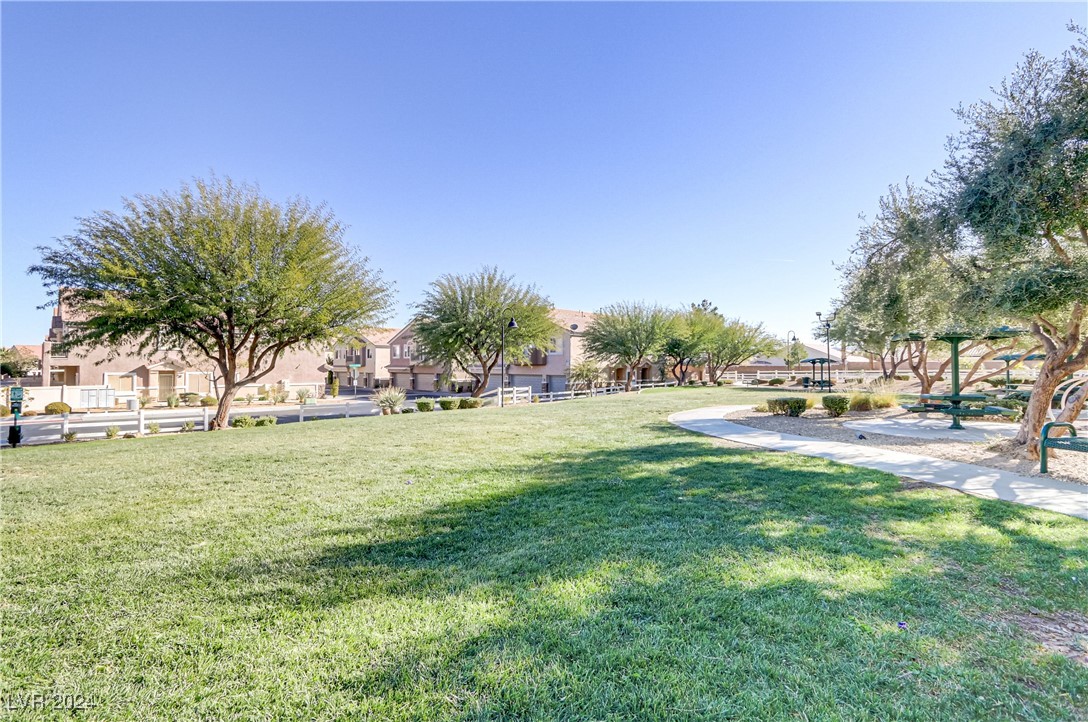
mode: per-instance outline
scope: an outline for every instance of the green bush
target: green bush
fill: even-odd
[[[184,421],[182,428],[182,432],[191,432],[195,430],[195,425],[193,421]]]
[[[720,379],[715,382],[717,386],[721,387],[721,386],[725,385],[725,381]]]
[[[822,397],[822,405],[830,417],[839,417],[846,413],[849,408],[850,402],[850,398],[840,395],[830,395]]]
[[[243,399],[247,406],[252,404],[255,399],[254,394],[250,393],[244,396]],[[209,396],[205,398],[210,398]],[[203,406],[203,399],[202,404]]]
[[[180,395],[181,401],[187,406],[193,406],[197,404],[201,398],[199,394],[195,392],[185,392]]]
[[[766,402],[758,404],[753,409],[757,412],[764,413],[768,413],[770,410],[768,405]]]
[[[270,415],[258,417],[254,420],[253,425],[259,427],[272,426],[276,425],[278,421],[278,417]]]
[[[421,412],[432,412],[434,409],[435,403],[433,399],[427,398],[420,398],[415,401],[416,408]]]
[[[464,397],[460,399],[459,406],[460,409],[471,409],[480,408],[482,404],[482,399],[471,397]]]
[[[253,416],[245,415],[233,417],[230,422],[230,426],[234,428],[249,428],[256,425],[256,421]]]
[[[338,397],[340,388],[340,383],[338,377],[334,377],[331,384],[330,394],[333,398]]]
[[[438,400],[438,404],[442,410],[449,411],[458,407],[459,403],[459,398],[454,398],[445,397]]]
[[[687,385],[690,386],[695,386],[696,384],[696,380],[694,379],[688,379],[687,381]]]
[[[216,406],[218,403],[217,399],[209,395],[200,399],[200,405],[203,407],[207,407]]]
[[[44,413],[49,415],[56,414],[71,413],[71,407],[66,402],[50,402],[44,409]]]
[[[108,426],[105,432],[106,439],[113,439],[117,438],[120,432],[120,428],[117,426]]]
[[[873,395],[869,393],[854,393],[849,398],[849,410],[858,412],[873,411]]]
[[[906,375],[895,375],[893,380],[900,381],[909,381],[910,377]]]
[[[760,379],[756,378],[757,379],[752,379],[750,382],[751,385],[763,385],[768,383]]]
[[[177,408],[180,404],[180,398],[176,395],[171,394],[167,397],[166,401],[168,408]]]
[[[769,386],[780,386],[785,384],[786,380],[783,378],[773,378],[767,382]]]
[[[143,395],[139,397],[139,404],[140,408],[144,408],[152,403],[152,399],[147,395]]]
[[[11,415],[11,409],[6,405],[0,404],[0,418],[6,417]]]
[[[301,388],[296,391],[296,396],[299,403],[304,403],[307,399],[311,397],[312,393],[310,389],[305,388]]]
[[[793,417],[799,417],[810,407],[808,406],[810,399],[799,397],[782,397],[767,399],[767,406],[771,413],[775,415],[787,415]]]
[[[148,424],[148,430],[149,434],[156,434],[160,433],[160,424],[156,422],[152,422]]]
[[[71,431],[73,432],[67,432],[62,434],[63,441],[66,443],[70,443],[76,441],[78,435],[77,432]]]
[[[402,407],[396,413],[407,414],[416,413],[417,410],[414,407],[408,406]]]

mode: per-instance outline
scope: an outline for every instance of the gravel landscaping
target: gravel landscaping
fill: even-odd
[[[1039,462],[1016,458],[1010,451],[1008,440],[996,438],[987,442],[966,442],[909,438],[869,432],[864,432],[865,439],[858,439],[858,432],[843,426],[845,422],[862,419],[909,417],[913,415],[901,409],[867,412],[850,412],[839,418],[828,417],[822,408],[816,407],[800,417],[777,416],[749,409],[727,414],[725,418],[737,423],[765,430],[891,449],[991,467],[1029,476],[1039,476]],[[1088,485],[1088,455],[1070,452],[1055,454],[1051,451],[1049,477]]]

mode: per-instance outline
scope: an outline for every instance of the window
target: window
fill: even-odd
[[[404,347],[404,358],[409,359],[411,358],[411,345],[409,344],[405,344]]]
[[[400,345],[394,345],[391,347],[392,353],[392,358],[399,359],[400,357]]]
[[[366,350],[366,358],[371,360],[374,356],[373,355],[373,350],[371,347],[367,347]]]
[[[554,355],[562,353],[561,339],[553,337],[550,341],[551,341],[552,350],[548,351],[548,355]]]

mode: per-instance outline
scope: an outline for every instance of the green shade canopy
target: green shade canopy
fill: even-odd
[[[1009,363],[1020,361],[1033,361],[1045,359],[1045,354],[1037,354],[1039,353],[1025,355],[1014,353],[1008,353],[993,357],[995,358],[993,359]]]
[[[835,361],[831,359],[824,357],[814,357],[812,358],[804,359],[797,363],[802,364],[828,364],[835,363]]]

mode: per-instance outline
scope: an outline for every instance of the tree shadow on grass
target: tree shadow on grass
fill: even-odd
[[[1030,597],[1046,596],[1068,604],[1076,590],[1054,591],[1053,576],[1065,558],[1084,551],[1084,535],[1068,534],[1071,523],[1032,509],[969,498],[940,490],[901,492],[898,480],[888,475],[791,455],[725,448],[680,434],[668,443],[540,456],[502,471],[524,482],[475,493],[383,522],[339,528],[296,556],[223,570],[226,601],[247,608],[373,618],[383,640],[353,672],[338,671],[329,682],[338,695],[387,713],[453,718],[718,718],[750,714],[769,719],[805,712],[852,716],[939,718],[980,716],[989,708],[978,700],[998,689],[1012,702],[1040,709],[1042,719],[1064,719],[1073,714],[1057,690],[1088,689],[1088,678],[1066,667],[1050,671],[1058,687],[1032,689],[1041,670],[1013,637],[989,634],[977,612],[1009,601],[998,581],[1013,576]],[[1041,524],[1064,530],[1064,544],[1037,533]]]

